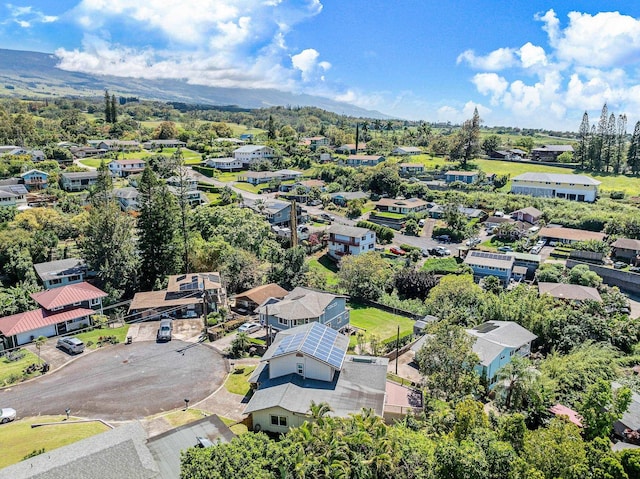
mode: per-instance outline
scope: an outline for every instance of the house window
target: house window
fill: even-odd
[[[282,318],[278,318],[278,322],[280,325],[284,325],[287,326],[288,324],[288,320]]]
[[[100,304],[100,299],[98,298],[94,299],[92,299],[90,300],[90,304],[91,306],[95,306]]]
[[[56,311],[61,310],[64,308],[61,306],[57,306],[59,307],[54,307],[49,310],[51,311]]]
[[[277,426],[281,426],[286,427],[287,425],[287,418],[288,417],[284,416],[271,415],[270,417],[271,421],[271,425]]]
[[[304,376],[304,364],[302,363],[297,363],[297,372],[299,375]]]
[[[71,305],[73,306],[77,306],[81,305],[81,302],[75,302]]]
[[[54,284],[60,284],[62,281],[62,279],[59,278],[53,279],[48,282],[53,285]]]

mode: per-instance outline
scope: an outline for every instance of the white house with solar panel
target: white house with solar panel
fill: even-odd
[[[360,412],[364,408],[370,408],[382,417],[384,412],[388,358],[352,356],[346,354],[350,338],[323,324],[313,322],[278,333],[273,343],[262,358],[260,364],[248,381],[255,390],[244,412],[250,415],[253,431],[268,431],[274,433],[285,433],[292,427],[297,427],[310,418],[309,413],[311,402],[319,403],[326,402],[333,410],[330,415],[344,417]]]
[[[566,199],[574,201],[595,202],[598,195],[598,186],[602,183],[591,177],[583,175],[527,172],[512,178],[511,187],[511,193],[518,194],[528,195],[536,197],[545,197]]]
[[[326,325],[336,330],[342,330],[349,325],[349,311],[346,306],[346,296],[334,294],[302,287],[297,287],[281,299],[269,298],[258,307],[260,322],[263,326],[271,327],[275,331],[280,331],[306,324],[316,322]]]
[[[504,284],[508,284],[512,277],[515,261],[514,255],[509,255],[497,253],[491,253],[471,250],[464,259],[464,263],[472,268],[475,281],[488,276],[492,276],[496,277]]]

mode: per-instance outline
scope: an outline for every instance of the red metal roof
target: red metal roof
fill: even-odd
[[[47,326],[91,315],[97,313],[93,310],[84,308],[79,308],[55,314],[51,314],[43,309],[30,311],[0,318],[0,331],[4,336],[9,337],[18,334],[35,330]]]
[[[85,301],[106,297],[106,293],[86,282],[82,282],[36,293],[30,295],[42,308],[49,310],[58,307],[62,307]]]
[[[582,419],[580,415],[575,411],[566,406],[560,404],[556,404],[549,409],[550,412],[557,416],[567,416],[570,422],[571,422],[579,427],[582,427]]]

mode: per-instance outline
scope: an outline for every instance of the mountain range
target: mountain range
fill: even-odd
[[[76,97],[101,97],[106,89],[119,96],[134,96],[141,99],[180,102],[194,104],[221,106],[233,105],[243,108],[259,108],[275,106],[314,106],[329,111],[350,116],[383,119],[390,118],[384,114],[326,98],[305,94],[297,94],[271,89],[224,88],[189,84],[183,80],[164,79],[156,80],[89,74],[63,70],[57,67],[58,61],[55,55],[46,53],[0,49],[0,97],[35,98],[49,98],[57,96]]]

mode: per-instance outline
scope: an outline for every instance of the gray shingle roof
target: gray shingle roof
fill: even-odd
[[[329,293],[317,291],[301,287],[296,287],[293,291],[286,296],[280,301],[268,306],[268,315],[290,320],[297,319],[316,318],[320,316],[326,308],[335,298],[340,296]],[[266,314],[266,305],[259,308],[259,314]]]
[[[38,275],[42,281],[45,281],[63,276],[68,276],[76,274],[86,273],[87,268],[82,259],[74,258],[65,259],[35,264],[33,265]]]
[[[504,346],[514,348],[518,348],[536,339],[537,336],[515,322],[507,321],[489,321],[466,331],[471,335]]]
[[[528,172],[517,176],[512,179],[514,181],[530,181],[545,182],[566,184],[585,185],[600,185],[601,182],[585,175],[566,174],[546,173],[540,173]]]
[[[362,237],[366,235],[371,232],[371,230],[364,228],[350,226],[346,225],[334,224],[328,229],[328,233],[332,233],[338,235],[346,236],[351,237]]]
[[[538,284],[539,294],[548,294],[554,298],[580,301],[587,300],[602,302],[601,296],[596,288],[572,284],[558,283],[542,282]]]

